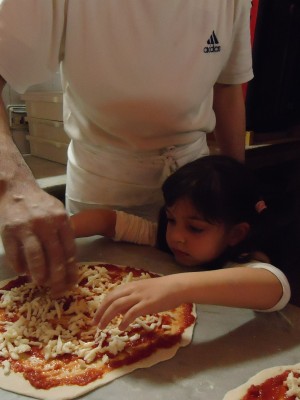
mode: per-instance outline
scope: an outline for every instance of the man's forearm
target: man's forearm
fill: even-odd
[[[29,168],[25,162],[22,156],[19,152],[13,141],[10,133],[7,115],[4,103],[0,95],[0,179],[2,182],[2,193],[4,185],[8,188],[11,188],[13,184],[16,187],[24,187],[24,184],[37,186],[35,180]],[[0,76],[0,94],[5,84],[5,82]]]
[[[219,147],[222,154],[234,157],[240,161],[244,161],[245,157],[245,133],[246,129],[245,118],[245,108],[243,95],[241,85],[224,85],[216,84],[214,90],[214,110],[216,114],[216,119],[215,136]]]

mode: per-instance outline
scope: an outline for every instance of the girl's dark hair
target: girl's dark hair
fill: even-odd
[[[165,202],[165,206],[160,210],[157,239],[157,245],[161,250],[170,251],[166,242],[166,234],[167,222],[165,208],[173,205],[178,199],[185,198],[189,199],[202,217],[210,223],[224,223],[229,226],[242,222],[247,222],[250,226],[248,237],[236,246],[228,248],[222,256],[205,268],[220,268],[228,261],[246,262],[251,259],[254,251],[260,251],[264,253],[270,258],[270,262],[283,270],[288,256],[285,250],[291,243],[290,235],[282,238],[282,231],[286,235],[291,226],[291,217],[281,212],[278,217],[278,204],[273,207],[272,202],[266,201],[267,208],[259,213],[256,209],[256,204],[263,199],[262,185],[253,173],[243,164],[227,156],[213,155],[200,158],[183,166],[167,178],[162,187]]]

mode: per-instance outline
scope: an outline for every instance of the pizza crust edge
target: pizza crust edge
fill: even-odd
[[[295,371],[300,369],[300,363],[292,365],[285,365],[272,367],[264,369],[259,372],[250,378],[246,382],[239,386],[231,390],[225,394],[223,400],[241,400],[243,396],[247,394],[248,389],[253,385],[257,385],[261,384],[270,378],[274,377],[283,373],[284,371],[289,370]]]

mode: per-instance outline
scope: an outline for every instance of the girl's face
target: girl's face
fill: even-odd
[[[166,211],[168,222],[166,235],[166,239],[169,247],[178,263],[187,266],[194,266],[203,264],[212,261],[221,255],[228,246],[230,239],[230,229],[225,227],[223,223],[213,224],[205,221],[193,205],[190,200],[186,198],[181,198],[172,207],[168,207]]]

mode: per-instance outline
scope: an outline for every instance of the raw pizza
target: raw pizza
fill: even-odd
[[[71,291],[66,292],[63,297],[52,299],[47,289],[42,288],[30,282],[23,276],[2,283],[0,293],[0,388],[37,398],[58,400],[74,398],[90,391],[138,368],[145,368],[174,356],[179,347],[188,345],[191,340],[196,317],[194,304],[184,304],[172,310],[138,318],[123,332],[118,327],[121,316],[117,316],[103,331],[92,323],[93,317],[99,305],[109,291],[116,286],[134,280],[154,278],[158,275],[136,268],[99,263],[80,264],[80,277],[78,285]]]
[[[225,396],[223,400],[300,400],[300,364],[293,365],[279,366],[266,369],[255,375],[242,385],[228,392]]]

